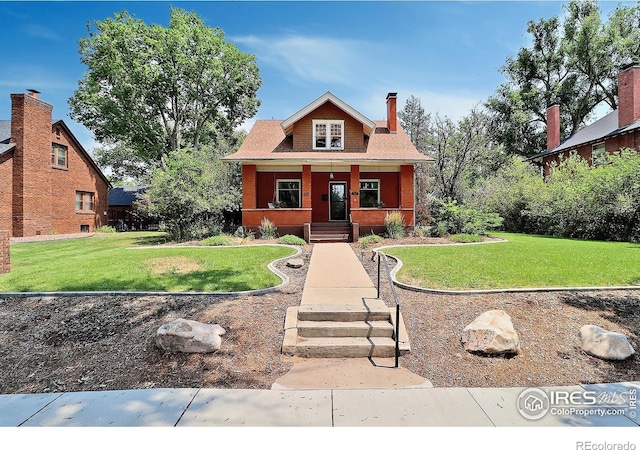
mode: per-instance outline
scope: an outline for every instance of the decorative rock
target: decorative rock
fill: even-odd
[[[208,353],[216,351],[220,349],[222,341],[220,336],[227,331],[219,325],[215,324],[206,324],[195,321],[180,318],[168,323],[164,324],[157,330],[156,339],[156,345],[166,351],[193,353]]]
[[[635,353],[633,346],[629,343],[627,338],[624,334],[608,331],[597,326],[593,325],[585,325],[580,328],[579,334],[581,341],[581,347],[583,351],[591,355],[602,359],[611,360],[622,360],[626,359]]]
[[[300,268],[304,265],[304,261],[302,259],[298,258],[294,258],[287,260],[286,266],[293,268]]]
[[[477,352],[494,355],[501,354],[517,354],[520,350],[520,342],[519,337],[513,326],[510,316],[504,310],[492,310],[484,313],[479,316],[470,324],[465,327],[463,331],[461,340],[466,351],[471,352]]]

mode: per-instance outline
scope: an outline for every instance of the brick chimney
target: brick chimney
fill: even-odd
[[[12,208],[14,236],[29,236],[51,231],[51,207],[50,196],[42,194],[52,190],[51,166],[52,130],[52,106],[40,100],[38,91],[30,90],[28,94],[11,94],[11,141],[16,144],[13,159],[13,203]]]
[[[558,104],[554,104],[547,109],[547,149],[552,149],[560,145],[560,107]]]
[[[397,108],[396,104],[397,100],[397,93],[388,93],[386,98],[387,102],[387,127],[390,133],[397,133],[397,112],[396,108]]]
[[[640,119],[640,64],[634,63],[623,67],[618,77],[618,94],[619,98],[618,113],[618,126],[621,127],[631,124]]]

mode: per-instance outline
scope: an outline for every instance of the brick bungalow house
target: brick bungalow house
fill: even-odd
[[[340,240],[357,240],[359,235],[383,232],[386,213],[397,210],[401,212],[408,227],[414,226],[414,163],[434,161],[433,159],[418,152],[398,123],[396,115],[396,93],[387,95],[387,121],[372,121],[331,93],[327,92],[285,120],[257,120],[238,151],[222,160],[240,162],[242,166],[242,225],[255,231],[265,217],[277,226],[279,235],[293,234],[303,237],[309,242]]]
[[[619,103],[618,108],[579,131],[561,143],[560,138],[560,105],[553,105],[547,109],[547,150],[529,158],[529,160],[541,166],[544,176],[548,175],[550,166],[562,158],[566,158],[574,152],[584,158],[591,164],[598,164],[600,156],[627,148],[640,150],[640,65],[632,64],[622,68],[618,78],[618,89]]]
[[[52,122],[52,106],[39,99],[39,92],[30,89],[29,94],[11,94],[11,120],[0,121],[0,230],[9,230],[11,236],[18,237],[57,233],[63,234],[93,231],[97,227],[106,224],[107,200],[110,183],[63,121]]]

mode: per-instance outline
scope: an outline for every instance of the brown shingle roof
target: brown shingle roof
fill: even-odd
[[[404,162],[409,163],[434,161],[431,157],[419,153],[398,123],[398,133],[390,133],[386,127],[386,121],[376,121],[376,131],[371,135],[365,152],[331,151],[321,150],[300,152],[293,150],[291,138],[287,138],[279,120],[257,120],[238,151],[231,155],[227,156],[222,160],[251,162],[268,161],[295,161],[299,162],[308,161],[373,161]]]

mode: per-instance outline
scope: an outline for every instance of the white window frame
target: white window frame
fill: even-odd
[[[363,183],[370,182],[376,182],[377,184],[377,200],[376,204],[377,205],[364,207],[360,205],[361,208],[373,208],[377,207],[378,204],[380,204],[380,179],[360,179],[359,182],[359,188],[358,192],[361,202],[361,194],[362,188],[361,184]],[[369,190],[373,190],[371,189],[366,189]]]
[[[312,122],[312,144],[314,150],[344,150],[344,120],[325,120],[313,119]],[[320,124],[326,125],[327,133],[325,143],[326,141],[327,146],[323,147],[316,147],[316,125]],[[339,124],[341,129],[340,143],[340,147],[331,147],[331,125]]]
[[[606,146],[604,141],[592,145],[591,165],[596,166],[603,164],[601,158],[605,156],[606,154]],[[602,154],[596,155],[595,156],[594,151],[602,149]]]
[[[301,183],[302,183],[301,179],[276,179],[276,200],[279,205],[280,203],[280,195],[279,197],[280,191],[279,184],[282,182],[297,182],[298,184],[298,194],[299,192],[298,198],[299,204],[294,207],[300,208],[301,206]]]

